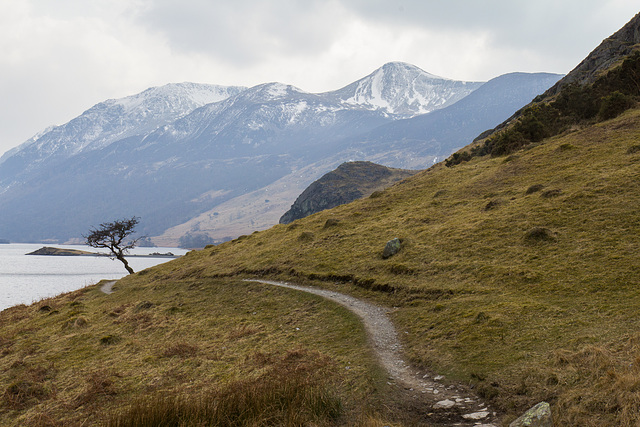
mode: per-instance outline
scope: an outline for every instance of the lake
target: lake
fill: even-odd
[[[16,244],[0,244],[0,310],[19,304],[30,304],[39,300],[92,285],[103,279],[119,279],[128,274],[120,261],[100,256],[50,256],[24,255],[45,246],[41,244]],[[135,272],[172,260],[170,258],[154,258],[131,257],[127,260]],[[130,254],[144,255],[156,252],[162,253],[171,252],[176,255],[184,255],[188,250],[175,248],[134,248]],[[54,247],[76,249],[94,252],[99,251],[88,246],[72,245],[54,245]]]

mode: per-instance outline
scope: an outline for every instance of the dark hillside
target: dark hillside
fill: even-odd
[[[622,29],[606,40],[597,48],[575,69],[561,80],[551,89],[538,97],[528,106],[520,110],[507,121],[495,128],[493,132],[482,134],[473,145],[455,153],[444,162],[448,166],[454,166],[473,157],[488,155],[497,156],[509,154],[528,145],[559,134],[615,117],[636,104],[640,99],[640,51],[637,44],[640,40],[640,14],[635,17]]]
[[[348,162],[341,165],[336,169],[324,175],[319,179],[311,184],[296,200],[289,210],[280,218],[280,223],[286,224],[320,211],[338,206],[370,195],[376,191],[382,190],[399,181],[419,172],[415,171],[391,168],[369,162],[358,161],[360,162]]]

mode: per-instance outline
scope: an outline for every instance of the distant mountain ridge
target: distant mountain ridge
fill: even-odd
[[[3,156],[0,166],[0,234],[14,241],[74,241],[90,227],[107,219],[136,215],[142,217],[141,232],[154,237],[154,243],[175,246],[180,237],[186,234],[216,239],[231,237],[272,226],[310,183],[345,161],[370,160],[391,167],[422,169],[451,149],[451,142],[434,142],[443,127],[451,128],[451,120],[425,127],[422,135],[410,139],[403,135],[412,126],[421,127],[420,120],[443,109],[421,116],[419,112],[440,107],[451,108],[474,93],[481,84],[438,78],[408,64],[387,64],[366,77],[337,91],[315,94],[281,83],[267,83],[249,88],[183,84],[162,86],[119,100],[111,100],[98,104],[67,124],[55,127]],[[521,90],[497,90],[489,94],[496,101],[512,92],[517,93],[512,105],[523,105],[539,92],[539,83],[549,77],[532,75],[530,80],[521,80]],[[393,129],[391,137],[362,137],[395,122],[405,124]],[[483,129],[490,128],[505,117],[480,118],[478,126]],[[453,146],[465,144],[462,135]],[[465,127],[458,118],[454,128]]]
[[[509,73],[490,80],[478,89],[454,104],[427,114],[419,115],[409,119],[394,121],[353,138],[351,147],[362,152],[364,156],[376,162],[401,168],[415,168],[420,167],[416,160],[433,163],[440,160],[459,148],[466,145],[487,128],[487,123],[498,123],[512,115],[514,111],[523,106],[523,100],[530,100],[538,94],[544,91],[560,79],[562,75],[547,73]],[[375,155],[381,152],[381,145],[386,146],[386,156]]]
[[[216,85],[189,83],[177,83],[148,89],[138,94],[119,99],[112,99],[99,103],[64,125],[51,127],[0,157],[0,192],[5,179],[28,175],[34,167],[51,158],[61,160],[80,153],[105,147],[116,141],[138,135],[144,135],[167,123],[174,121],[188,114],[198,107],[214,102],[220,101],[245,89],[244,87],[227,87]]]

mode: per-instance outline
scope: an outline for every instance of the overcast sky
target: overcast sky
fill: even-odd
[[[311,93],[338,89],[366,75],[390,60],[409,62],[435,75],[462,80],[484,81],[512,71],[567,73],[604,39],[628,22],[640,9],[636,0],[216,0],[0,0],[0,155],[50,125],[67,122],[95,104],[109,98],[121,98],[153,86],[182,81],[249,86],[274,81],[292,84]]]

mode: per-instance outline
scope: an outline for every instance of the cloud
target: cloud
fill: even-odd
[[[325,51],[344,30],[349,18],[344,16],[342,7],[339,2],[314,0],[304,1],[274,0],[267,2],[248,0],[224,1],[190,0],[183,2],[168,0],[148,1],[146,9],[138,16],[138,22],[150,31],[163,37],[172,48],[177,51],[204,54],[229,63],[242,66],[251,65],[277,57],[286,55],[303,56]]]
[[[0,114],[3,124],[0,134],[0,154],[51,124],[62,124],[103,99],[121,97],[169,82],[191,81],[229,85],[253,85],[270,81],[289,83],[309,91],[317,92],[338,89],[390,61],[406,61],[440,76],[466,80],[485,80],[510,71],[538,71],[567,72],[594,48],[599,42],[626,23],[637,11],[636,0],[540,0],[532,3],[501,0],[469,1],[401,0],[151,0],[0,0]]]

